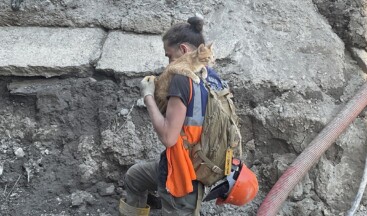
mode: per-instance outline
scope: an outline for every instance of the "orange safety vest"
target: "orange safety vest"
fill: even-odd
[[[191,144],[195,144],[200,141],[204,119],[208,93],[204,86],[202,80],[199,84],[193,83],[190,78],[190,97],[188,105],[187,112],[181,134],[178,138],[176,144],[166,149],[168,171],[166,183],[166,188],[169,192],[171,194],[176,197],[182,197],[193,191],[192,181],[196,179],[196,175],[189,154],[189,150],[185,148],[183,140],[187,140]]]

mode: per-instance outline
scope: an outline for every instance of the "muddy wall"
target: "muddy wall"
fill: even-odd
[[[364,66],[365,54],[364,23],[353,19],[363,12],[363,2],[353,1],[284,0],[276,1],[255,0],[205,1],[186,0],[144,1],[95,0],[91,1],[42,0],[0,0],[0,215],[117,215],[118,198],[124,194],[123,173],[136,162],[156,159],[163,148],[154,132],[145,108],[139,98],[139,82],[144,75],[158,74],[167,63],[160,35],[174,23],[183,21],[198,12],[204,16],[206,39],[215,43],[216,69],[223,79],[227,80],[232,88],[240,117],[245,163],[257,174],[260,185],[260,193],[252,203],[243,207],[217,206],[212,202],[203,204],[202,215],[254,215],[262,200],[284,170],[336,114],[365,80]],[[282,208],[280,215],[338,215],[349,209],[358,188],[366,156],[366,116],[363,112],[295,189]],[[358,214],[365,215],[367,202],[364,198]],[[355,22],[361,24],[362,28],[352,28]],[[153,210],[153,214],[159,215],[159,210]]]

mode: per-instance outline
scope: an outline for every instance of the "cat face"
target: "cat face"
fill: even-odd
[[[200,62],[206,65],[214,63],[214,57],[212,49],[212,43],[206,46],[203,44],[200,45],[197,50],[198,58],[199,62]]]

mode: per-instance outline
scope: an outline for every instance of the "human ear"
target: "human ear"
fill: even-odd
[[[186,44],[181,44],[180,43],[179,48],[183,54],[187,53],[189,50]]]

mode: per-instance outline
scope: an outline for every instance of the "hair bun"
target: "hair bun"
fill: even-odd
[[[200,32],[202,32],[204,23],[203,18],[199,17],[200,16],[197,16],[189,18],[187,22],[197,31]]]

